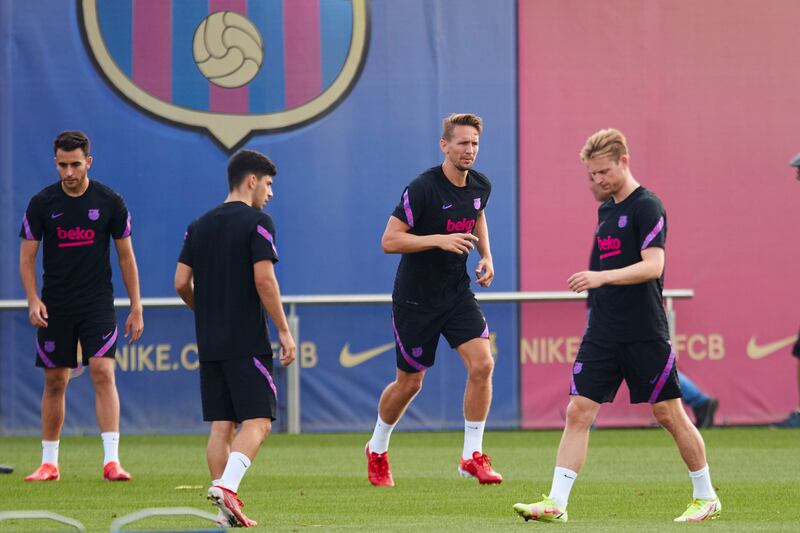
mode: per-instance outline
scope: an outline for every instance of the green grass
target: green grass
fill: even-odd
[[[525,531],[548,527],[576,531],[672,531],[699,527],[727,531],[797,531],[800,526],[800,431],[757,428],[724,429],[704,431],[713,480],[724,505],[721,519],[705,524],[672,524],[672,519],[683,511],[691,495],[691,483],[669,435],[661,430],[598,430],[592,434],[588,460],[574,488],[569,507],[570,521],[567,525],[525,523],[514,515],[510,506],[517,501],[533,501],[549,489],[559,432],[487,432],[484,444],[505,479],[503,485],[483,487],[459,477],[456,470],[462,442],[461,433],[410,433],[399,430],[392,436],[391,463],[397,486],[392,489],[371,488],[366,478],[363,448],[367,434],[270,435],[239,489],[247,515],[259,521],[259,529],[274,531],[369,531],[442,532]],[[0,437],[0,461],[17,467],[13,474],[0,476],[0,511],[45,509],[81,520],[89,531],[108,531],[112,519],[145,507],[188,506],[213,511],[204,497],[208,479],[205,463],[204,436],[123,436],[121,451],[124,466],[135,476],[131,483],[110,483],[101,481],[102,448],[99,437],[63,438],[60,452],[62,479],[54,483],[23,483],[22,478],[39,464],[39,439]],[[172,518],[139,522],[137,529],[206,527],[196,518]],[[48,522],[0,522],[0,531],[65,530]]]

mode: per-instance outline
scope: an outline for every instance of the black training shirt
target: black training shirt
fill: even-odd
[[[193,269],[195,306],[194,310],[199,360],[214,361],[272,354],[266,325],[264,311],[255,285],[253,265],[262,260],[278,261],[274,226],[270,216],[242,202],[228,202],[215,207],[190,224],[186,233],[179,261]]]
[[[23,239],[42,241],[43,273],[42,299],[50,315],[71,315],[92,312],[113,312],[113,292],[109,251],[111,237],[121,239],[131,236],[131,218],[122,197],[105,185],[95,180],[90,180],[87,190],[79,197],[68,196],[63,190],[60,181],[43,189],[32,198],[23,217],[20,235]]]
[[[620,203],[616,205],[612,199],[603,203],[598,210],[598,222],[590,264],[600,271],[619,269],[642,261],[641,251],[650,247],[665,247],[667,229],[665,211],[661,202],[654,194],[643,187],[639,187]],[[634,285],[605,285],[591,291],[591,312],[585,338],[623,342],[634,342],[652,340],[669,340],[668,325],[662,302],[663,272],[661,278]]]
[[[420,235],[463,233],[473,233],[479,213],[486,207],[491,191],[490,181],[485,175],[473,170],[468,171],[467,184],[463,187],[457,187],[448,180],[440,165],[426,170],[411,182],[404,191],[392,215],[410,226],[409,234]],[[438,308],[450,305],[465,291],[469,291],[470,280],[466,270],[467,254],[458,254],[437,249],[403,254],[396,275],[393,294],[393,303],[406,307]]]

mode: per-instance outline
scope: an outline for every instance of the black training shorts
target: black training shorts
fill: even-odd
[[[573,365],[570,387],[570,394],[583,396],[599,403],[612,402],[623,379],[629,386],[631,403],[653,403],[682,397],[676,369],[676,353],[667,341],[661,340],[623,343],[584,339],[580,347],[576,360]]]
[[[200,381],[203,417],[205,421],[226,421],[241,422],[248,419],[259,418],[269,418],[275,421],[277,410],[277,391],[272,375],[273,369],[272,354],[260,356],[224,360],[200,362]]]
[[[90,359],[98,357],[114,357],[116,350],[118,331],[116,323],[116,315],[113,309],[106,312],[93,312],[80,315],[64,316],[50,316],[47,321],[49,326],[45,328],[38,328],[36,343],[36,366],[48,368],[76,368],[78,363],[77,358],[77,349],[79,340],[82,351],[82,365],[88,365]]]
[[[466,291],[463,297],[459,298],[451,307],[437,310],[413,308],[393,304],[392,323],[395,340],[397,369],[412,373],[426,370],[434,364],[439,335],[443,335],[453,349],[470,340],[477,338],[489,338],[488,326],[478,303],[471,291]]]

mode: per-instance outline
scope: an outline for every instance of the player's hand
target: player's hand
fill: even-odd
[[[289,330],[285,331],[279,331],[279,339],[281,347],[281,351],[279,359],[282,366],[287,366],[295,360],[297,348],[294,340]]]
[[[481,286],[487,288],[491,285],[494,277],[493,260],[489,257],[483,257],[478,263],[475,271],[476,275],[476,283]]]
[[[440,235],[441,239],[438,247],[445,251],[459,254],[463,254],[467,253],[475,247],[475,243],[477,243],[478,239],[475,235],[468,233],[453,233]]]
[[[127,344],[131,344],[139,340],[143,332],[144,325],[143,320],[143,312],[141,306],[135,309],[133,307],[126,321],[124,337],[128,338],[130,336]]]
[[[567,281],[570,289],[575,292],[580,293],[586,290],[597,288],[604,285],[603,272],[587,271],[582,271],[576,273],[569,277]]]
[[[37,327],[46,328],[48,327],[48,313],[45,304],[38,298],[37,298],[28,302],[29,318],[31,324]]]

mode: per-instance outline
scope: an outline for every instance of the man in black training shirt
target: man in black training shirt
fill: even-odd
[[[551,522],[566,522],[568,497],[574,481],[584,462],[588,446],[589,432],[602,403],[612,402],[623,378],[628,385],[632,403],[650,403],[654,417],[673,437],[688,468],[694,489],[693,500],[676,522],[695,522],[719,517],[721,505],[711,483],[702,436],[688,418],[680,401],[681,393],[675,365],[676,355],[670,344],[667,321],[662,302],[663,276],[665,260],[666,214],[661,202],[652,192],[640,186],[631,173],[626,139],[619,130],[601,130],[590,136],[580,154],[591,177],[611,198],[600,206],[590,265],[597,269],[578,272],[569,277],[568,286],[575,292],[591,291],[591,310],[588,326],[573,367],[566,424],[558,451],[551,491],[542,501],[531,504],[516,503],[513,508],[522,518]]]
[[[120,404],[115,382],[115,356],[118,333],[114,308],[109,247],[109,239],[113,237],[123,279],[131,302],[131,311],[125,323],[125,335],[133,342],[139,339],[143,330],[143,313],[140,299],[138,273],[131,240],[131,218],[122,198],[107,186],[87,176],[92,162],[89,139],[81,131],[64,131],[54,141],[55,161],[60,181],[42,190],[31,199],[23,219],[21,228],[20,273],[28,303],[30,322],[37,327],[36,366],[44,368],[45,380],[42,401],[42,464],[25,481],[47,481],[59,479],[58,455],[60,436],[65,414],[65,395],[71,369],[78,366],[78,341],[82,350],[82,364],[87,365],[95,389],[96,413],[104,449],[104,478],[111,481],[127,481],[132,477],[120,466],[118,453]],[[36,288],[36,259],[39,241],[43,241],[43,284],[41,300]]]
[[[175,275],[175,287],[182,300],[194,310],[200,369],[201,398],[204,420],[212,422],[206,457],[213,482],[207,496],[219,509],[221,523],[234,527],[251,527],[257,523],[244,515],[237,495],[239,484],[271,428],[276,413],[277,391],[272,377],[273,357],[264,314],[265,309],[278,330],[281,352],[280,361],[285,367],[295,359],[296,349],[282,306],[274,265],[278,260],[274,225],[270,216],[260,210],[272,196],[272,183],[277,169],[269,158],[255,151],[241,150],[230,159],[228,166],[229,193],[224,203],[207,212],[188,226]]]
[[[378,418],[371,440],[366,445],[369,481],[376,486],[394,486],[388,460],[388,443],[393,428],[421,387],[426,370],[434,364],[435,353],[440,333],[463,359],[468,373],[464,402],[465,438],[459,471],[464,477],[476,477],[481,484],[502,482],[502,476],[493,470],[489,458],[482,450],[482,436],[492,397],[492,375],[494,364],[490,349],[488,325],[471,290],[465,263],[470,250],[476,247],[481,257],[476,270],[476,283],[488,288],[494,276],[485,210],[491,191],[491,185],[487,177],[472,169],[478,150],[482,124],[480,117],[470,114],[452,114],[444,120],[440,146],[445,157],[442,165],[428,169],[411,182],[404,190],[398,205],[389,219],[382,241],[384,253],[402,253],[395,280],[393,295],[392,326],[396,345],[397,379],[387,386],[380,399]]]

